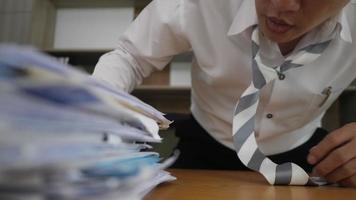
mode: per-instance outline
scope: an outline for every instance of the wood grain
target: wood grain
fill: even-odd
[[[171,169],[170,172],[179,179],[170,183],[166,183],[159,186],[146,196],[145,200],[214,200],[227,200],[231,199],[236,200],[254,200],[258,199],[271,200],[279,199],[284,200],[292,199],[301,200],[347,200],[356,199],[356,189],[350,188],[342,188],[333,186],[317,187],[295,186],[271,186],[264,180],[262,176],[254,172],[238,171],[216,171],[194,170],[187,170]]]

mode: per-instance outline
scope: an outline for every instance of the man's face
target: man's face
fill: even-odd
[[[256,9],[259,22],[259,26],[263,33],[271,40],[280,44],[291,42],[300,39],[305,34],[328,19],[338,14],[349,1],[350,0],[256,0]]]

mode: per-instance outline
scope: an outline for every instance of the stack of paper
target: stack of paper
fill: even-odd
[[[148,151],[149,146],[145,142],[162,142],[158,132],[160,128],[167,128],[170,123],[161,113],[136,98],[96,80],[87,75],[68,66],[58,63],[55,59],[42,54],[30,48],[0,45],[0,199],[139,199],[161,182],[175,180],[168,172],[163,171],[175,158],[169,159],[164,163],[160,163],[160,159],[157,153]]]

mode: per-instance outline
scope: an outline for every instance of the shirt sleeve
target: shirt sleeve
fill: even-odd
[[[103,80],[116,87],[129,91],[133,90],[135,86],[141,83],[143,79],[151,74],[155,70],[161,70],[172,60],[173,56],[190,50],[190,44],[184,35],[184,5],[183,0],[155,0],[148,5],[134,21],[120,39],[116,49],[103,55],[99,60],[95,68],[93,75],[95,78]]]

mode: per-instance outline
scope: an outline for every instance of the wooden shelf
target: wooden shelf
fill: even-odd
[[[153,85],[142,85],[134,89],[133,94],[148,95],[161,95],[168,96],[170,95],[175,96],[179,95],[180,96],[190,96],[191,88],[189,87],[179,87],[175,86]]]
[[[94,70],[96,64],[102,55],[112,50],[110,49],[48,49],[42,51],[52,56],[60,58],[68,58],[68,64],[72,65],[82,69],[91,74]],[[155,71],[152,75],[144,80],[143,84],[150,85],[169,85],[170,81],[170,66],[166,66],[163,70],[159,71]],[[191,56],[187,54],[184,54],[178,58],[176,62],[187,60],[187,62],[191,62]]]
[[[165,113],[180,113],[185,114],[190,113],[190,103],[191,91],[189,87],[183,87],[161,86],[140,86],[132,92],[133,95],[152,106]]]
[[[190,87],[182,86],[169,86],[153,85],[148,86],[142,85],[140,86],[139,86],[134,90],[146,91],[144,90],[155,91],[190,91],[191,89]]]
[[[96,60],[102,55],[108,52],[114,50],[112,49],[43,49],[42,51],[54,56],[72,56],[76,58],[89,58],[96,59]],[[191,62],[193,57],[193,56],[192,52],[187,52],[182,54],[175,56],[172,62]]]
[[[50,49],[52,50],[43,50],[43,52],[55,57],[60,57],[64,58],[65,57],[69,58],[69,64],[83,69],[89,73],[92,73],[94,69],[95,65],[98,61],[99,59],[102,55],[111,50],[103,49],[84,50],[76,49],[70,50],[66,49],[66,50],[62,49],[56,50]]]
[[[100,52],[105,52],[113,50],[111,49],[105,49],[107,48],[99,49],[88,49],[82,48],[84,49],[79,48],[73,49],[55,49],[52,48],[48,49],[42,49],[42,51],[52,53],[83,53]]]
[[[346,90],[346,92],[356,92],[356,85],[353,85],[349,86]]]
[[[57,8],[95,8],[102,7],[123,7],[128,6],[126,7],[140,6],[144,6],[151,2],[151,0],[50,0],[55,6]]]
[[[75,65],[90,65],[94,66],[102,55],[111,50],[109,49],[87,49],[83,50],[79,49],[59,49],[57,50],[54,49],[50,50],[43,50],[43,52],[55,57],[69,57],[70,59],[70,64]]]
[[[152,85],[140,85],[142,86],[138,86],[135,90],[136,91],[144,92],[147,91],[151,92],[155,91],[160,92],[186,92],[191,90],[191,87],[177,86],[170,86]],[[356,92],[356,86],[352,85],[353,86],[349,86],[344,92]]]

